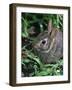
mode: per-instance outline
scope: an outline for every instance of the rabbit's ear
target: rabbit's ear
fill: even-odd
[[[48,23],[48,34],[50,34],[52,30],[52,20],[50,19]]]

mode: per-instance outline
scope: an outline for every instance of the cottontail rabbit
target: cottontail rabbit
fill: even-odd
[[[63,34],[58,28],[54,28],[52,25],[52,20],[49,20],[48,26],[48,30],[43,32],[38,35],[36,41],[34,43],[34,49],[36,54],[41,58],[42,62],[46,64],[51,63],[56,63],[59,59],[63,57]]]

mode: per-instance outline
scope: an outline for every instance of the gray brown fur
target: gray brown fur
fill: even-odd
[[[41,33],[39,33],[41,34],[37,36],[37,39],[35,43],[34,44],[35,53],[38,54],[38,55],[41,59],[42,62],[47,64],[48,63],[56,63],[59,59],[63,57],[63,35],[61,31],[59,29],[55,28],[52,27],[52,21],[50,20],[48,24],[48,30]]]

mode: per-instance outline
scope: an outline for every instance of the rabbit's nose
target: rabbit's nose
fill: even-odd
[[[37,48],[37,45],[32,46],[35,48]]]
[[[34,48],[37,46],[33,43],[32,46]]]
[[[35,49],[39,48],[39,44],[37,44],[33,46]]]

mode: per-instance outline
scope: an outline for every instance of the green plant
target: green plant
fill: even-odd
[[[22,37],[21,35],[22,39],[22,48],[21,46],[22,52],[22,58],[21,63],[23,76],[27,77],[28,75],[28,77],[33,76],[31,77],[36,76],[48,76],[59,75],[63,75],[63,60],[58,61],[56,64],[44,64],[42,63],[40,58],[34,54],[32,44],[36,39],[36,36],[40,33],[47,29],[47,25],[49,20],[52,19],[53,25],[53,26],[58,28],[63,31],[63,15],[57,14],[44,14],[28,13],[22,13],[22,17],[21,21],[22,29],[21,33]],[[32,27],[33,29],[34,27],[35,31],[33,31]]]

